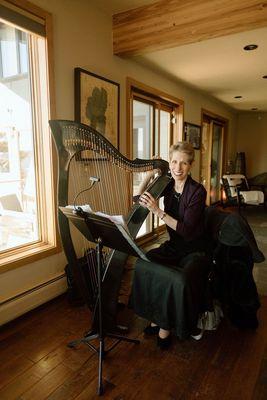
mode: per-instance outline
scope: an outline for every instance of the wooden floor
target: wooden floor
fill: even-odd
[[[104,361],[104,370],[105,388],[104,399],[123,400],[136,399],[140,400],[209,399],[230,400],[267,399],[267,297],[263,297],[259,313],[260,325],[258,331],[240,331],[226,321],[222,322],[217,331],[206,333],[201,341],[197,342],[192,339],[184,341],[174,340],[171,349],[167,351],[160,351],[155,344],[155,338],[144,338],[142,332],[144,321],[133,316],[130,311],[124,313],[132,324],[131,337],[137,337],[142,341],[139,345],[123,342],[110,352]],[[97,356],[87,346],[82,345],[75,349],[67,348],[67,342],[82,335],[89,326],[89,313],[85,307],[71,307],[64,296],[49,303],[4,327],[0,332],[0,400],[20,399],[39,400],[46,399],[61,400],[72,399],[81,400],[98,398],[96,393],[98,369]]]

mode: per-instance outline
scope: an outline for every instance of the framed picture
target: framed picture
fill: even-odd
[[[120,88],[119,84],[110,80],[80,68],[75,68],[75,120],[82,123],[89,125],[95,129],[104,136],[117,148],[119,147],[119,104]]]
[[[191,143],[195,150],[196,149],[200,149],[201,143],[201,126],[185,122],[184,125],[184,139],[190,143]]]

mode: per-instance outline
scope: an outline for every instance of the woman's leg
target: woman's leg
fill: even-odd
[[[147,258],[151,261],[158,263],[164,266],[164,265],[169,266],[177,266],[179,265],[179,261],[183,255],[183,253],[180,254],[179,252],[175,251],[171,245],[170,246],[170,241],[166,241],[158,247],[150,250],[146,253]]]
[[[169,330],[167,330],[160,328],[158,337],[157,338],[157,344],[159,348],[163,350],[167,350],[170,347],[171,343],[171,335]]]
[[[168,330],[167,330],[160,328],[159,332],[159,336],[161,339],[165,339],[170,335],[170,331]]]
[[[146,326],[143,332],[147,335],[152,336],[152,335],[156,335],[158,334],[160,329],[158,325],[152,322],[151,321],[147,327]]]

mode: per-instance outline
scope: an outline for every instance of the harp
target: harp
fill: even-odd
[[[76,196],[77,204],[89,204],[94,211],[101,211],[107,214],[119,214],[124,216],[129,232],[134,239],[150,211],[137,204],[132,206],[132,196],[133,174],[137,174],[157,168],[161,173],[146,189],[157,199],[171,180],[168,175],[168,163],[163,160],[146,160],[136,159],[132,161],[123,156],[107,139],[91,127],[77,122],[64,120],[51,120],[49,122],[58,154],[58,221],[60,234],[63,247],[68,263],[79,286],[85,301],[93,313],[93,328],[97,318],[96,307],[97,307],[96,288],[95,256],[92,247],[80,233],[70,226],[68,218],[62,213],[61,208],[71,204]],[[118,250],[106,249],[105,256],[105,268],[103,282],[103,319],[104,329],[111,331],[115,329],[116,324],[117,302],[123,269],[128,256]],[[88,191],[90,177],[96,177],[99,181],[92,189]],[[86,274],[82,270],[85,262]]]

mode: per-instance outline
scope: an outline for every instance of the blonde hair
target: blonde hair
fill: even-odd
[[[175,144],[172,145],[169,150],[169,156],[171,160],[173,153],[173,152],[177,151],[182,152],[188,155],[188,160],[190,163],[190,164],[194,161],[195,157],[195,152],[193,146],[188,142],[184,141],[180,141]]]

